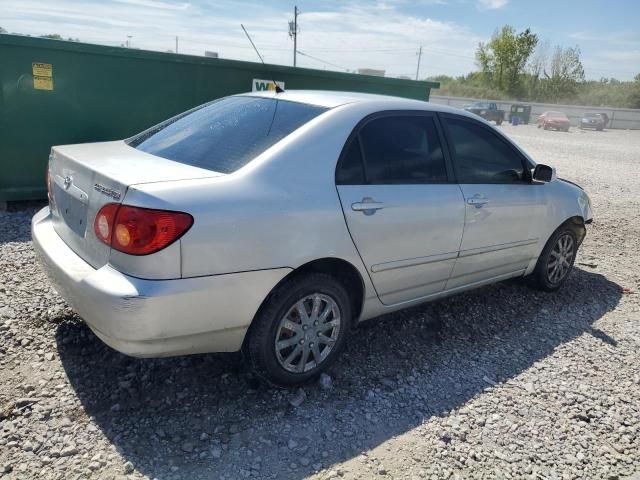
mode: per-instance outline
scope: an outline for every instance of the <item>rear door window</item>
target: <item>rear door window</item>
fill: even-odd
[[[335,179],[338,184],[419,184],[444,183],[448,181],[444,157],[438,133],[432,116],[424,115],[389,115],[371,120],[362,127],[357,135],[353,137],[338,166]]]
[[[240,168],[303,125],[327,110],[322,107],[270,98],[243,96],[235,96],[221,99],[191,110],[158,125],[128,140],[129,145],[145,152],[174,161],[222,173],[232,173]]]

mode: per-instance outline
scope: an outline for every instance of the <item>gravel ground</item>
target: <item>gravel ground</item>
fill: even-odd
[[[295,391],[271,389],[255,382],[234,356],[206,355],[157,360],[139,360],[123,356],[103,345],[50,287],[34,258],[28,225],[37,205],[23,205],[0,216],[0,478],[154,478],[163,479],[234,478],[322,479],[339,478],[470,478],[595,479],[640,478],[640,199],[640,132],[613,131],[560,133],[507,125],[502,128],[541,162],[556,165],[559,175],[583,185],[591,195],[596,217],[577,260],[577,267],[562,292],[545,294],[531,290],[518,280],[499,284],[368,322],[353,336],[343,357],[323,381]]]

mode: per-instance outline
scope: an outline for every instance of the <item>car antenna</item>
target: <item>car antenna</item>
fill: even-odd
[[[244,32],[261,61],[264,66],[266,64],[265,63],[262,57],[243,24],[241,24],[241,26]],[[284,91],[277,83],[273,78],[272,81],[275,87],[275,92],[278,93],[283,93]]]

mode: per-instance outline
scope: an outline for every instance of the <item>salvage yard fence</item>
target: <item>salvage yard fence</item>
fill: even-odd
[[[494,102],[498,104],[498,108],[505,110],[508,113],[512,104],[519,103],[531,105],[532,109],[530,123],[534,123],[538,116],[546,111],[560,111],[566,114],[570,121],[572,126],[578,126],[581,118],[584,113],[590,112],[607,114],[610,120],[609,124],[607,128],[616,129],[640,129],[640,109],[630,109],[606,107],[548,104],[542,103],[479,99],[462,97],[430,95],[430,102],[460,108],[467,104],[479,101],[484,102]]]

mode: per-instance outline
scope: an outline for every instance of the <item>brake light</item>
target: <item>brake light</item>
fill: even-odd
[[[114,222],[117,211],[120,206],[119,204],[111,203],[102,207],[96,216],[94,224],[94,230],[97,237],[103,242],[109,245],[111,244],[111,239]]]
[[[122,252],[133,255],[147,255],[163,249],[179,239],[193,225],[193,217],[187,213],[143,208],[112,203],[102,207],[96,216],[94,227],[95,234],[101,241]]]

